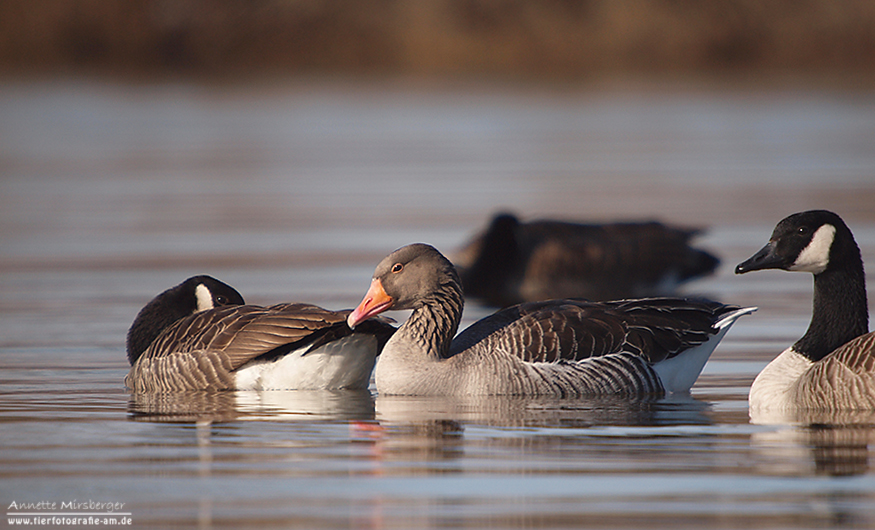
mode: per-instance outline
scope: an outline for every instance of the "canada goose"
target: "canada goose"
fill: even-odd
[[[240,293],[230,286],[212,277],[205,275],[198,275],[190,278],[158,295],[143,307],[135,318],[127,334],[126,349],[129,362],[133,365],[134,363],[162,331],[178,320],[198,312],[223,306],[244,305],[245,301]]]
[[[755,379],[750,389],[749,404],[751,410],[852,410],[875,409],[875,334],[868,332],[868,310],[863,263],[859,249],[849,228],[837,214],[823,210],[812,210],[791,215],[777,224],[767,245],[735,269],[737,274],[766,269],[808,272],[814,274],[814,298],[811,322],[805,335],[766,366]]]
[[[513,214],[503,213],[494,217],[486,230],[475,237],[453,256],[467,296],[493,306],[505,307],[516,303],[577,297],[599,300],[672,294],[679,283],[712,273],[720,262],[715,256],[690,246],[689,241],[699,231],[666,226],[658,222],[636,222],[601,224],[581,224],[548,220],[522,223]]]
[[[195,390],[241,390],[367,388],[376,357],[388,338],[395,328],[384,321],[376,321],[353,332],[344,322],[351,311],[331,311],[310,304],[288,303],[266,307],[250,305],[229,305],[243,302],[242,297],[230,287],[212,278],[199,275],[155,297],[137,316],[128,335],[128,354],[132,367],[125,380],[127,386],[137,392],[153,392]]]
[[[361,304],[349,315],[348,324],[354,328],[371,316],[393,309],[413,309],[412,314],[387,343],[375,370],[376,390],[382,395],[557,395],[636,394],[689,391],[714,348],[736,318],[754,311],[712,302],[663,298],[596,303],[578,300],[561,300],[524,304],[505,309],[473,324],[453,340],[463,311],[463,291],[455,267],[437,249],[425,244],[411,244],[392,253],[377,265],[370,287]]]

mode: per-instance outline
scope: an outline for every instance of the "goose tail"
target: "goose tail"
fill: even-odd
[[[751,307],[742,308],[729,313],[721,317],[714,325],[715,328],[721,331],[726,331],[737,320],[741,317],[752,313],[758,310],[758,307],[753,306]]]
[[[688,392],[694,384],[712,353],[732,325],[741,317],[756,311],[757,307],[748,307],[735,310],[721,317],[714,325],[716,332],[707,341],[676,356],[652,365],[658,375],[667,394],[681,392]]]

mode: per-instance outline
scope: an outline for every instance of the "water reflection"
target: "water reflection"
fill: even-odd
[[[381,424],[415,423],[441,421],[475,422],[483,425],[513,427],[567,427],[582,428],[598,425],[634,426],[638,425],[709,424],[710,420],[705,413],[710,405],[686,394],[663,397],[649,396],[628,397],[624,396],[605,396],[572,399],[505,396],[435,397],[381,396],[376,399],[377,418]]]
[[[356,420],[361,421],[374,419],[374,399],[368,390],[315,390],[310,391],[249,391],[217,392],[199,391],[168,393],[132,393],[129,400],[128,411],[131,418],[136,421],[163,422],[226,422],[256,419],[263,420],[268,419],[288,421]]]
[[[780,426],[777,431],[754,433],[751,438],[751,447],[764,458],[764,468],[777,474],[843,476],[864,474],[868,471],[869,447],[875,440],[875,411],[861,410],[827,411],[798,409],[780,410],[760,410],[750,409],[751,424]]]
[[[875,411],[869,410],[844,410],[832,411],[797,409],[770,409],[764,410],[750,409],[750,422],[759,425],[794,425],[798,426],[819,425],[875,425]]]
[[[760,471],[783,476],[808,476],[812,475],[835,476],[848,476],[865,474],[869,469],[869,447],[875,440],[875,424],[814,424],[782,428],[776,431],[754,433],[751,438],[751,446],[761,461]]]
[[[317,390],[313,391],[244,391],[222,392],[195,391],[170,393],[131,393],[128,405],[129,416],[136,421],[189,423],[194,422],[228,422],[248,419],[361,421],[376,420],[382,425],[417,425],[466,422],[492,426],[519,427],[553,427],[584,428],[592,426],[644,426],[680,424],[703,425],[712,423],[706,413],[710,405],[688,395],[623,397],[605,396],[569,399],[504,396],[438,397],[404,396],[382,396],[376,399],[366,390]]]

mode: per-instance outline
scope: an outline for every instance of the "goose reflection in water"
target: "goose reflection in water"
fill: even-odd
[[[566,427],[585,428],[595,426],[651,426],[685,424],[705,425],[711,423],[706,413],[709,405],[686,394],[674,394],[666,397],[648,396],[600,396],[570,399],[546,397],[538,398],[515,396],[480,396],[458,397],[410,396],[379,396],[376,400],[376,416],[381,424],[391,425],[440,421],[455,421],[502,427]]]
[[[689,424],[705,425],[711,423],[706,413],[710,405],[687,395],[676,394],[667,397],[645,396],[607,396],[571,399],[504,396],[436,397],[382,396],[375,399],[369,390],[316,390],[312,391],[238,391],[218,392],[198,391],[167,393],[131,393],[128,405],[129,418],[135,421],[160,422],[232,422],[252,419],[286,421],[296,420],[367,421],[375,420],[386,425],[412,424],[447,421],[511,427],[534,427],[565,426],[584,427],[605,425],[634,426]]]
[[[869,445],[875,442],[875,410],[851,410],[839,411],[795,409],[778,411],[750,409],[750,420],[753,425],[776,426],[777,430],[752,433],[751,439],[752,448],[763,457],[763,469],[781,475],[816,475],[841,476],[865,474],[868,470]],[[800,465],[807,462],[811,465]]]
[[[195,422],[226,422],[252,420],[300,421],[362,421],[374,419],[374,401],[370,391],[362,389],[346,390],[255,391],[234,391],[220,392],[198,391],[167,393],[132,393],[128,405],[129,417],[135,421],[188,423]]]
[[[792,426],[784,426],[776,430],[753,433],[751,437],[751,447],[760,458],[760,470],[765,473],[786,476],[806,476],[810,475],[841,476],[863,475],[869,471],[869,458],[870,446],[875,440],[875,419],[870,412],[864,416],[839,418],[831,417],[829,421],[841,420],[846,423],[819,423],[823,418],[810,417],[811,422]]]

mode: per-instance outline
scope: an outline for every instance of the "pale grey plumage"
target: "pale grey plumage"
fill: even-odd
[[[557,395],[636,394],[687,391],[718,341],[736,318],[753,311],[708,301],[665,298],[596,303],[579,300],[562,300],[524,304],[508,308],[476,323],[453,339],[461,317],[463,298],[460,282],[452,264],[431,246],[418,244],[401,248],[377,265],[369,292],[350,317],[351,326],[388,309],[413,309],[413,313],[386,346],[375,370],[377,389],[381,394],[454,395]],[[695,358],[687,365],[671,360],[687,355]],[[661,362],[670,369],[659,368]]]

